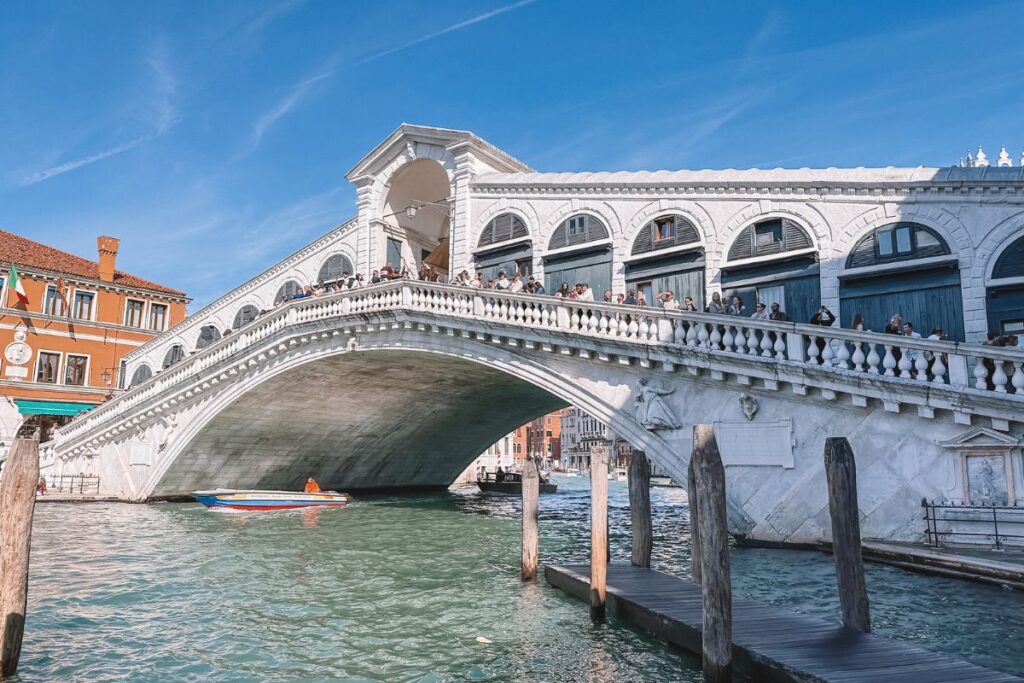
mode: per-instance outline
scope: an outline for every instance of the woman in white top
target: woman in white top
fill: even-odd
[[[524,286],[521,280],[521,277],[517,272],[513,277],[508,287],[508,290],[513,293],[518,293],[522,292]]]

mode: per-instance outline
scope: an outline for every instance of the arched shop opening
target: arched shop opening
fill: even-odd
[[[1024,234],[1005,248],[997,258],[986,293],[986,302],[988,331],[1024,335]]]
[[[820,271],[817,254],[809,234],[797,223],[784,217],[758,221],[742,231],[729,249],[726,265],[722,268],[721,281],[724,298],[728,301],[734,295],[741,297],[749,315],[754,313],[756,303],[760,301],[768,307],[777,302],[791,321],[807,323],[821,304],[820,285]]]
[[[634,240],[628,261],[624,264],[627,289],[643,293],[649,305],[653,305],[655,294],[670,290],[680,305],[686,296],[692,297],[698,310],[702,310],[705,303],[705,259],[699,233],[691,222],[682,216],[669,214],[656,218],[643,227]]]
[[[840,278],[841,319],[848,324],[858,312],[863,316],[865,329],[882,332],[893,315],[899,314],[904,322],[910,322],[922,336],[928,336],[933,328],[941,327],[948,339],[964,341],[963,303],[958,259],[954,256],[945,240],[933,230],[923,225],[909,222],[899,222],[877,228],[859,240],[847,258],[846,267],[847,273]]]
[[[596,299],[600,300],[603,291],[611,289],[612,273],[612,245],[608,228],[596,217],[586,214],[577,214],[562,222],[555,230],[548,245],[548,251],[544,258],[545,287],[549,293],[554,293],[565,281],[571,286],[578,283],[588,283]]]
[[[449,275],[449,235],[452,206],[449,201],[451,189],[447,173],[440,163],[431,159],[417,159],[400,168],[390,182],[382,210],[384,236],[383,261],[371,265],[375,270],[387,262],[397,270],[408,269],[413,275],[425,263],[440,275]]]
[[[483,230],[474,254],[475,271],[481,274],[485,283],[496,278],[499,272],[504,272],[509,278],[514,273],[518,273],[525,278],[532,272],[532,244],[526,223],[516,214],[506,213],[493,218]]]

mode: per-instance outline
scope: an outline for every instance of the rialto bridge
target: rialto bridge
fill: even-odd
[[[775,170],[573,174],[542,174],[469,133],[403,125],[347,174],[357,189],[357,216],[207,306],[128,356],[121,371],[124,393],[61,429],[51,449],[64,471],[97,473],[104,493],[136,501],[176,497],[200,487],[295,487],[308,476],[347,490],[444,486],[497,437],[566,403],[582,407],[649,456],[676,479],[684,479],[692,423],[715,422],[727,466],[733,530],[763,540],[816,541],[826,534],[828,513],[821,459],[825,436],[847,435],[858,456],[864,535],[907,540],[921,535],[920,499],[1013,504],[1024,492],[1024,351],[980,344],[989,330],[1012,333],[1024,322],[1024,168]],[[713,292],[783,305],[793,323],[574,301],[405,280],[303,299],[290,299],[298,288],[359,273],[367,279],[385,262],[414,271],[425,262],[441,273],[531,273],[553,290],[561,282],[588,282],[598,291],[690,294],[702,308]],[[923,333],[942,326],[948,341],[873,333],[895,312]],[[804,324],[821,303],[836,312],[832,328]],[[855,313],[863,315],[864,330],[848,329]]]

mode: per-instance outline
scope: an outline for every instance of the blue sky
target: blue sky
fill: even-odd
[[[274,0],[265,2],[70,2],[3,3],[0,16],[0,227],[93,258],[99,233],[122,238],[119,268],[185,290],[196,299],[192,311],[353,215],[354,194],[343,173],[401,122],[469,129],[540,170],[950,165],[981,143],[992,158],[1004,143],[1017,161],[1024,146],[1024,3],[887,2],[823,3],[568,2],[563,0],[444,2]]]

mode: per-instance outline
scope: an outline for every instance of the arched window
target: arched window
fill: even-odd
[[[579,245],[609,238],[609,232],[607,228],[598,218],[585,214],[577,214],[567,219],[555,229],[547,249],[552,250]]]
[[[233,322],[233,329],[237,330],[256,319],[259,314],[259,310],[253,305],[249,304],[244,306],[237,312]]]
[[[485,247],[490,245],[515,239],[523,238],[528,236],[528,230],[524,221],[516,215],[511,213],[505,213],[495,217],[486,225],[481,234],[478,247]]]
[[[847,269],[915,259],[947,255],[951,253],[946,241],[931,229],[917,223],[905,222],[898,222],[877,228],[859,240],[852,250],[847,260]]]
[[[221,334],[217,328],[213,325],[207,325],[200,328],[199,336],[196,345],[197,350],[204,348],[217,341],[221,338]]]
[[[741,232],[734,242],[728,253],[728,261],[771,255],[808,248],[813,246],[810,236],[800,225],[786,218],[763,220],[749,226]]]
[[[344,254],[334,254],[328,258],[320,268],[318,276],[318,281],[323,283],[336,281],[340,279],[344,273],[353,274],[354,270],[351,261]]]
[[[184,350],[182,346],[176,344],[169,349],[166,354],[163,361],[162,368],[166,369],[180,361],[184,358]]]
[[[635,239],[631,251],[631,255],[638,255],[693,243],[698,243],[700,239],[699,234],[694,225],[685,218],[679,215],[665,215],[654,219],[642,228]]]
[[[992,278],[997,279],[1017,277],[1024,277],[1024,237],[1020,237],[1010,244],[999,256],[993,269]]]
[[[293,280],[287,280],[279,289],[275,297],[275,305],[284,301],[290,300],[294,295],[303,290],[300,284]]]
[[[133,387],[146,381],[151,378],[153,374],[152,371],[148,365],[143,364],[137,367],[132,376],[132,378],[129,386]]]

